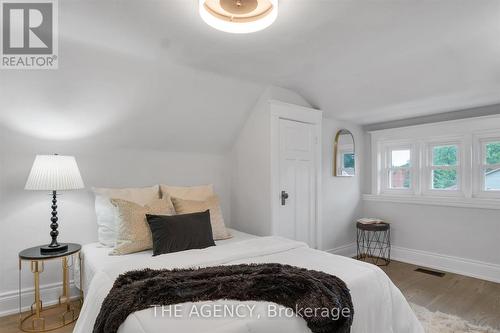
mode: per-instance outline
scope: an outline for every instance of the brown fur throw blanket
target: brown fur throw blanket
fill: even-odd
[[[157,270],[148,269],[128,272],[119,276],[103,303],[95,323],[93,333],[115,333],[129,314],[155,306],[165,306],[188,302],[213,301],[223,299],[241,301],[259,301],[272,302],[292,309],[305,320],[312,332],[336,332],[341,333],[350,332],[354,312],[349,290],[343,281],[336,277],[326,273],[280,264],[241,264],[243,265],[221,266],[193,269]],[[309,308],[318,310],[314,313],[300,312]],[[335,311],[340,312],[344,311],[344,315],[334,316]],[[319,309],[329,309],[326,313]]]

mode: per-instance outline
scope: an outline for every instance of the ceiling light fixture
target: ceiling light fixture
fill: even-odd
[[[268,27],[276,20],[278,13],[278,0],[199,0],[199,9],[200,15],[205,22],[214,28],[225,32],[234,33],[249,33],[259,31]]]

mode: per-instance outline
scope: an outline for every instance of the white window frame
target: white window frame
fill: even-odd
[[[423,195],[453,197],[464,197],[464,181],[466,177],[463,166],[465,165],[465,145],[463,140],[457,139],[439,139],[428,141],[424,144],[424,160],[422,164],[424,166],[421,171],[423,183],[421,186]],[[433,170],[450,170],[455,168],[457,171],[457,190],[433,189]],[[433,166],[433,149],[440,146],[457,146],[457,164],[454,166]]]
[[[488,133],[478,134],[475,136],[474,149],[475,155],[473,169],[474,178],[473,182],[474,186],[474,196],[480,198],[495,198],[500,199],[500,191],[490,190],[489,191],[485,190],[485,178],[484,173],[485,169],[493,167],[494,168],[500,168],[500,164],[486,164],[486,144],[494,142],[500,142],[500,136],[498,136],[498,131],[492,133]]]
[[[371,143],[371,192],[363,195],[363,201],[392,202],[411,204],[475,208],[500,210],[500,191],[484,191],[484,174],[483,170],[487,167],[497,167],[497,165],[485,165],[484,160],[484,142],[495,142],[500,140],[500,115],[471,118],[394,128],[368,131]],[[460,168],[459,183],[460,191],[432,190],[429,168],[429,146],[434,145],[445,145],[447,144],[460,144],[459,170]],[[387,152],[388,146],[392,149],[404,146],[412,145],[413,172],[412,191],[388,189],[387,168]]]
[[[382,146],[382,162],[381,169],[379,174],[380,178],[380,186],[382,194],[399,195],[414,195],[418,189],[418,182],[419,176],[417,171],[418,169],[418,159],[416,154],[417,150],[414,143],[406,142],[385,142]],[[396,150],[410,150],[410,167],[408,168],[410,172],[410,189],[396,188],[390,188],[390,171],[394,169],[407,169],[403,167],[399,168],[392,168],[392,151]]]

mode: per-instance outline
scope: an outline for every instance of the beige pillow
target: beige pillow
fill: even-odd
[[[191,200],[202,201],[206,200],[214,195],[213,185],[208,185],[196,186],[188,187],[184,187],[164,185],[160,185],[161,193],[164,195],[168,194],[172,197],[178,198],[186,200]]]
[[[117,229],[117,234],[116,245],[110,254],[115,255],[122,255],[147,250],[152,248],[152,237],[150,229],[146,219],[146,214],[171,215],[175,214],[169,197],[161,199],[156,199],[143,206],[133,202],[119,199],[112,199],[111,202],[118,208],[119,222]]]
[[[156,184],[155,186],[139,188],[93,188],[95,195],[95,209],[97,220],[97,237],[102,245],[111,247],[115,246],[118,223],[118,213],[116,207],[111,203],[110,199],[120,199],[135,202],[139,204],[144,205],[152,200],[160,198],[160,187]]]
[[[205,201],[185,200],[180,198],[172,197],[171,199],[174,206],[177,214],[186,214],[190,213],[203,212],[210,209],[210,217],[213,236],[214,240],[220,240],[227,239],[232,237],[228,231],[225,226],[223,217],[218,198],[215,194],[210,197]]]

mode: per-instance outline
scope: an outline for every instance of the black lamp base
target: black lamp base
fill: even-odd
[[[62,252],[64,252],[68,250],[68,244],[64,244],[58,244],[58,246],[51,246],[49,245],[41,247],[40,250],[41,254],[52,254]]]
[[[51,230],[50,234],[52,239],[50,245],[44,246],[40,248],[41,254],[53,254],[68,251],[68,244],[59,244],[57,241],[57,237],[59,233],[57,229],[58,228],[57,205],[57,192],[53,190],[52,196],[53,194],[52,204],[51,209],[52,207],[52,213],[51,222],[52,222],[50,226],[52,230]]]

